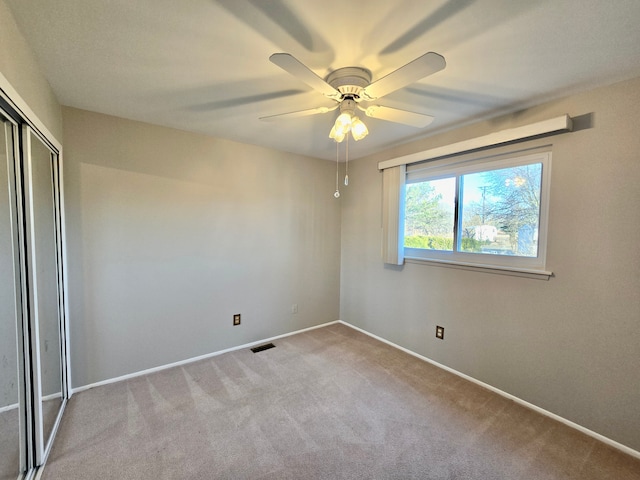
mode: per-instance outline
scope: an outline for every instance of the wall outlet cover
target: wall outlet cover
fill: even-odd
[[[241,323],[241,314],[234,314],[233,317],[233,324],[234,326],[242,324]]]
[[[440,326],[436,326],[436,338],[443,339],[444,339],[444,327]]]

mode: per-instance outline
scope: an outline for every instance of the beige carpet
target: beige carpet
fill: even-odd
[[[20,457],[20,412],[17,407],[10,410],[6,411],[0,413],[0,480],[16,480],[21,472]],[[43,404],[44,420],[44,427],[47,437],[52,430],[60,408],[60,399],[45,401]]]
[[[92,389],[72,396],[42,479],[46,480],[105,479],[549,479],[612,480],[640,479],[640,461],[552,420],[344,326],[334,325],[275,341],[276,348],[255,354],[247,349],[143,377]]]
[[[20,453],[19,420],[19,410],[16,408],[0,413],[0,480],[15,480],[18,476],[20,469]]]

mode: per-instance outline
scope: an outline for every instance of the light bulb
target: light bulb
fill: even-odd
[[[340,197],[340,193],[339,190],[336,190],[334,194],[334,196],[336,199]]]
[[[344,181],[344,185],[347,186],[348,186],[349,182],[349,180],[348,175],[345,175]]]

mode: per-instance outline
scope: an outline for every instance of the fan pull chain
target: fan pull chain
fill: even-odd
[[[344,181],[344,185],[348,187],[349,181],[348,173],[349,153],[349,135],[347,135],[346,140],[346,165]]]
[[[334,196],[336,199],[340,197],[339,186],[339,144],[340,143],[336,142],[336,190],[334,194]]]

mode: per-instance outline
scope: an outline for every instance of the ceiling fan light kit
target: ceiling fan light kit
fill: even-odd
[[[263,117],[263,119],[290,118],[329,112],[339,107],[340,112],[328,136],[337,143],[336,170],[336,199],[340,196],[338,185],[339,144],[347,138],[346,161],[348,166],[348,132],[357,142],[368,135],[368,129],[355,113],[356,109],[363,111],[368,117],[403,124],[423,129],[434,120],[433,116],[380,105],[361,106],[359,102],[371,102],[445,68],[446,64],[444,57],[434,52],[428,52],[372,83],[372,73],[368,69],[354,66],[339,68],[329,73],[324,80],[289,53],[276,53],[270,56],[270,61],[323,95],[338,103],[334,108],[324,107]],[[348,185],[348,170],[345,176],[345,185]]]
[[[340,104],[340,113],[335,122],[330,132],[329,137],[339,143],[343,141],[347,134],[351,132],[353,139],[357,141],[363,138],[368,134],[368,130],[366,126],[355,114],[356,104],[354,100],[350,98],[345,98]]]

